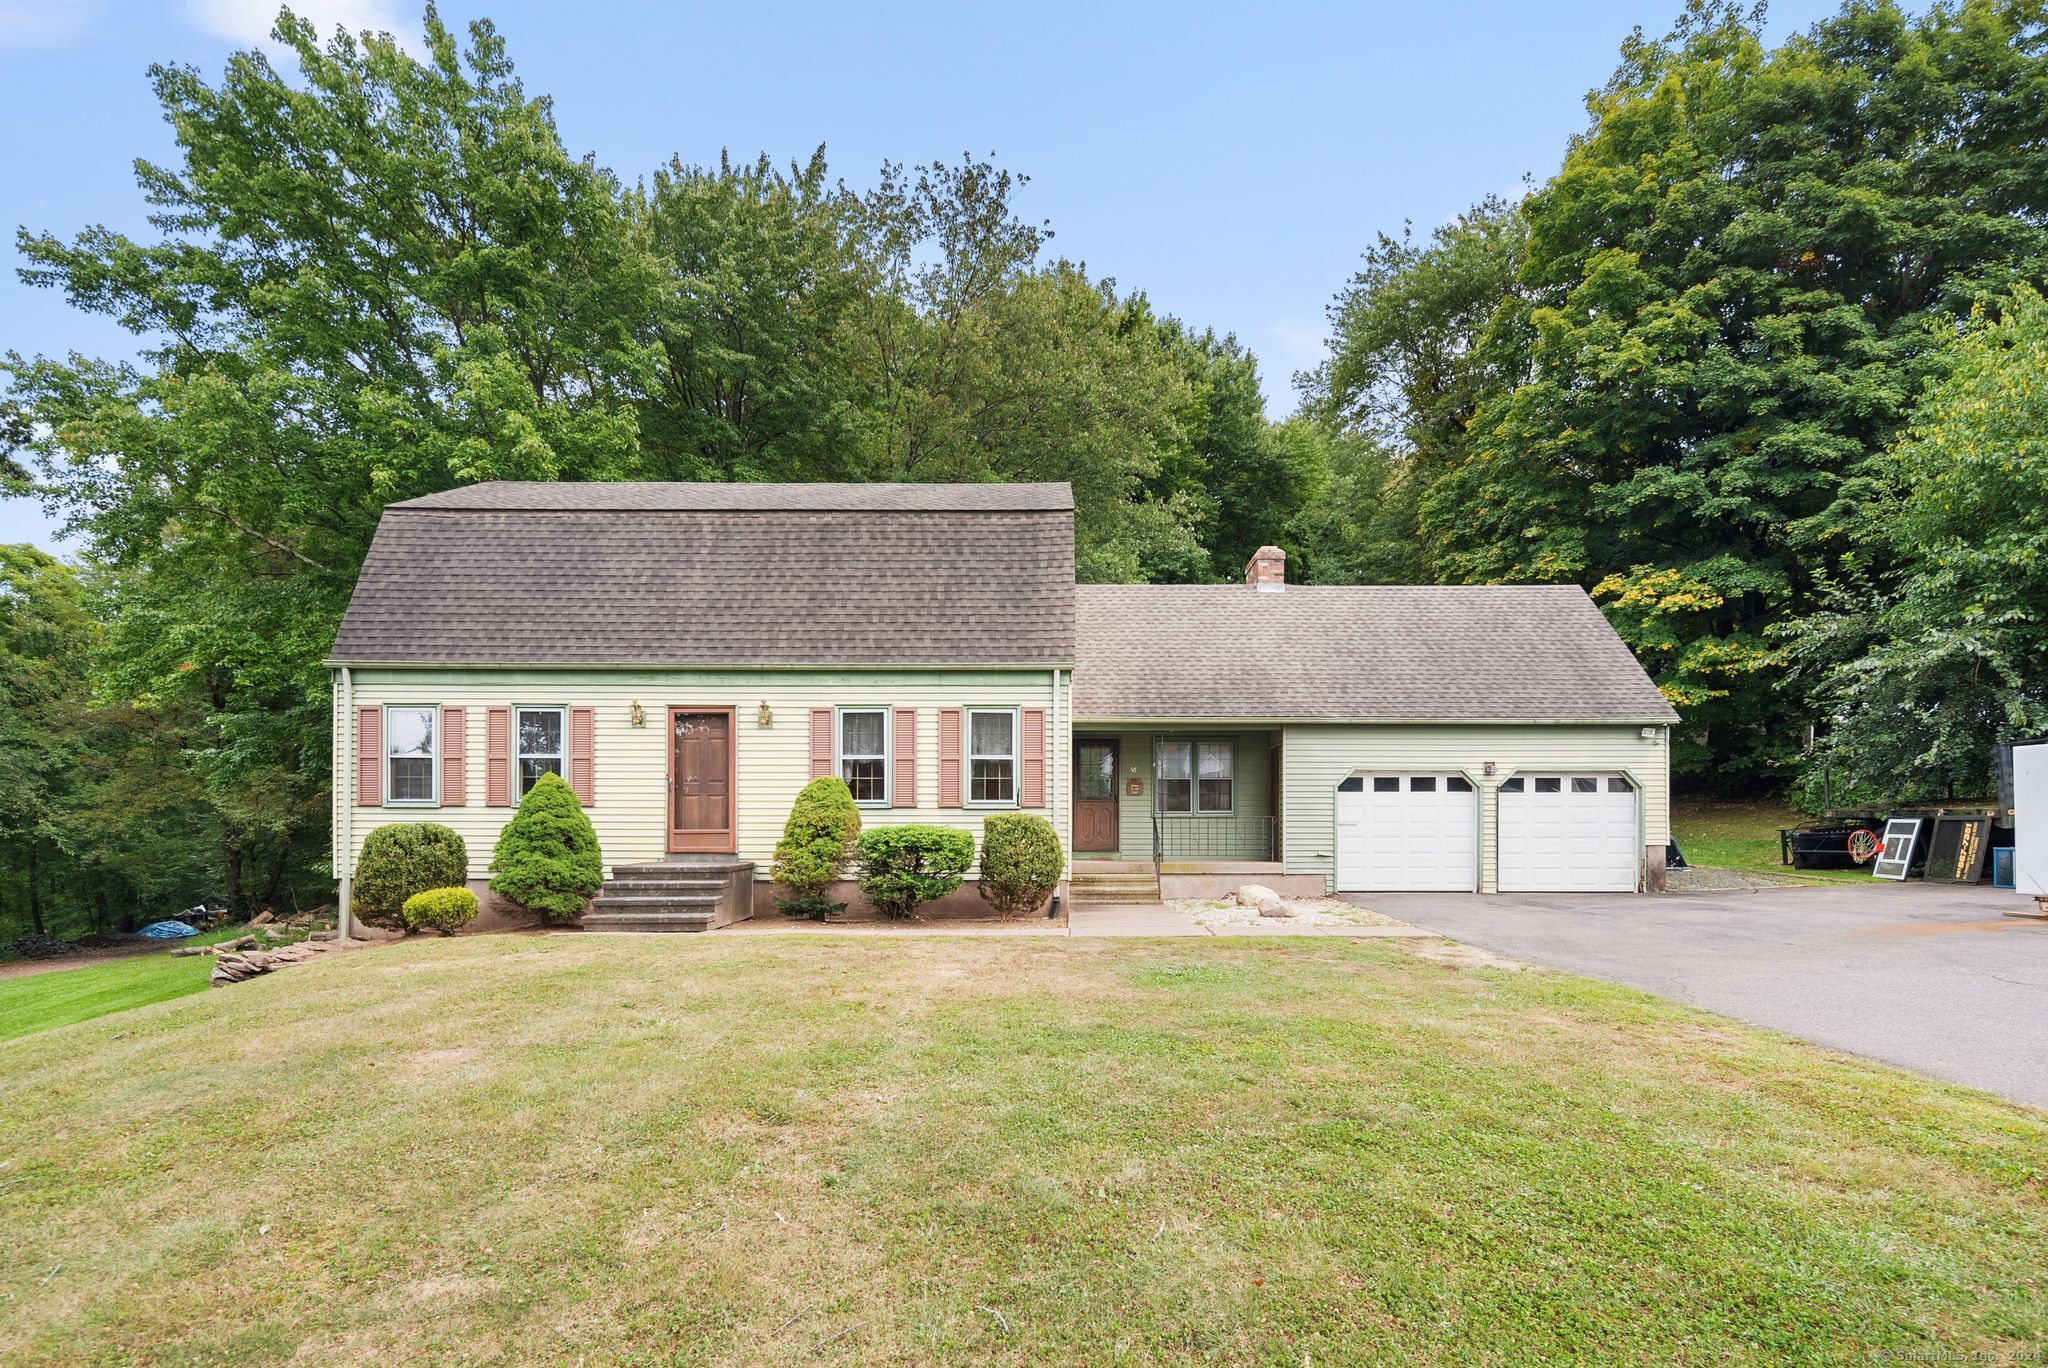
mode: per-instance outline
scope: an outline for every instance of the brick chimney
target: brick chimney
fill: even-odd
[[[1246,566],[1244,577],[1246,584],[1259,591],[1278,592],[1285,590],[1285,552],[1276,546],[1267,545],[1259,548]]]

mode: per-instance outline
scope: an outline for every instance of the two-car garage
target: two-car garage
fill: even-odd
[[[1486,794],[1463,772],[1352,773],[1339,784],[1336,799],[1336,885],[1339,891],[1473,891],[1481,877],[1481,800],[1493,802],[1497,887],[1503,892],[1629,892],[1637,888],[1642,845],[1638,790],[1630,778],[1618,773],[1521,773],[1503,779]]]

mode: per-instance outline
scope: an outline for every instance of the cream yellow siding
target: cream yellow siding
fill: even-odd
[[[917,806],[862,809],[868,827],[916,822],[956,827],[978,835],[989,809],[938,807],[939,710],[950,707],[1042,708],[1046,713],[1046,807],[1030,810],[1053,820],[1065,847],[1069,841],[1069,753],[1063,729],[1070,716],[1071,671],[1060,670],[1056,708],[1053,670],[536,670],[355,668],[352,706],[344,716],[336,688],[336,844],[345,833],[351,870],[368,832],[389,822],[433,821],[448,825],[465,838],[472,879],[486,878],[494,843],[514,809],[485,806],[487,708],[498,706],[591,707],[594,711],[593,800],[587,807],[609,870],[615,864],[660,859],[668,852],[668,707],[734,708],[737,854],[756,863],[756,879],[764,879],[792,802],[809,777],[809,710],[860,705],[917,709]],[[355,708],[387,704],[425,704],[466,708],[467,803],[463,806],[356,806]],[[643,726],[630,719],[635,703],[645,712]],[[759,721],[764,703],[771,714],[768,726]]]
[[[1265,819],[1273,812],[1271,751],[1278,741],[1278,731],[1221,730],[1199,725],[1184,727],[1162,726],[1154,730],[1134,730],[1124,727],[1092,727],[1082,722],[1074,732],[1079,739],[1114,738],[1119,746],[1119,851],[1083,853],[1087,857],[1150,860],[1153,854],[1153,816],[1156,799],[1153,744],[1155,734],[1175,740],[1228,739],[1234,743],[1233,812],[1227,817],[1180,815],[1169,819],[1188,834],[1175,848],[1200,851],[1200,858],[1236,861],[1269,859]],[[1141,788],[1136,796],[1128,791],[1134,780]]]
[[[1640,794],[1640,821],[1644,848],[1661,850],[1669,837],[1668,739],[1664,728],[1627,725],[1461,723],[1457,724],[1290,725],[1282,733],[1283,846],[1287,872],[1321,875],[1333,889],[1337,784],[1358,771],[1463,772],[1479,790],[1479,887],[1488,893],[1496,890],[1496,790],[1500,781],[1522,772],[1621,773],[1633,780]]]

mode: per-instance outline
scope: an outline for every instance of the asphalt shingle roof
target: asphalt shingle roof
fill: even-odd
[[[1291,586],[1278,593],[1241,586],[1083,585],[1076,592],[1075,716],[1098,719],[1287,718],[1374,721],[1422,720],[1673,721],[1675,714],[1590,598],[1577,586]]]
[[[386,509],[330,656],[338,663],[714,665],[1071,664],[1074,652],[1073,505],[1066,485],[754,485],[481,484],[391,505]]]

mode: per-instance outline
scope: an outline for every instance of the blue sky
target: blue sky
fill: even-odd
[[[1326,305],[1376,231],[1436,225],[1479,197],[1548,176],[1584,120],[1583,95],[1610,73],[1618,43],[1634,25],[1664,32],[1679,0],[1579,0],[1556,6],[1491,0],[1365,5],[1058,4],[996,7],[883,3],[704,5],[448,0],[441,13],[454,26],[485,14],[496,20],[530,92],[552,94],[565,142],[633,180],[678,153],[688,162],[766,151],[785,161],[825,143],[836,173],[863,186],[883,159],[914,162],[984,153],[1033,177],[1019,208],[1053,222],[1056,249],[1194,323],[1235,333],[1260,356],[1272,413],[1292,409],[1291,374],[1320,356]],[[175,148],[145,83],[151,62],[181,62],[217,75],[229,51],[265,40],[275,0],[0,0],[0,218],[8,267],[0,281],[0,347],[44,354],[130,355],[132,338],[15,279],[14,227],[70,234],[91,223],[146,233],[132,159],[173,160]],[[406,0],[302,0],[295,8],[320,22],[417,34],[421,9]],[[0,499],[0,539],[56,546],[54,525],[27,501]],[[1812,22],[1833,5],[1779,0],[1772,13],[1773,38]]]

